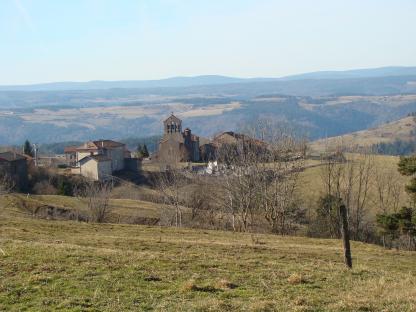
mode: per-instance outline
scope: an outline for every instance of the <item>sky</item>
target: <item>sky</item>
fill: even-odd
[[[0,85],[24,84],[63,81],[116,80],[138,80],[157,79],[175,76],[189,76],[214,74],[241,77],[276,77],[320,70],[339,70],[388,66],[416,66],[416,0],[138,0],[0,0]]]

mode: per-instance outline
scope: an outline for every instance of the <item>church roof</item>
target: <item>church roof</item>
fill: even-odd
[[[266,146],[268,145],[264,142],[260,140],[256,139],[244,134],[237,133],[230,131],[226,132],[224,132],[214,137],[215,138],[211,141],[216,145],[229,144],[234,144],[240,142],[247,142],[260,146]]]
[[[182,122],[181,119],[180,119],[177,117],[172,113],[164,122],[165,123],[172,121],[181,122]]]

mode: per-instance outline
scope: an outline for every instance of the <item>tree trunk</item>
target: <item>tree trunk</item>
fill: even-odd
[[[341,205],[339,209],[340,210],[341,224],[341,233],[343,242],[344,252],[344,261],[346,265],[350,268],[352,268],[352,260],[351,255],[350,242],[348,224],[347,211],[345,205]]]
[[[232,218],[232,223],[233,231],[236,232],[235,223],[235,216],[233,213]]]
[[[179,216],[178,213],[178,208],[176,204],[175,211],[175,227],[178,227]]]

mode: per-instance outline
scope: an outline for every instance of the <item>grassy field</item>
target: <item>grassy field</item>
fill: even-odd
[[[155,219],[160,218],[161,214],[167,207],[151,201],[163,201],[160,192],[147,186],[136,186],[131,183],[127,183],[117,187],[113,190],[110,204],[112,212],[109,220],[115,223],[129,223],[134,218],[148,218]],[[319,160],[307,160],[305,164],[306,169],[300,174],[299,186],[298,190],[299,196],[305,208],[312,212],[316,209],[316,204],[320,196],[324,194],[324,187],[321,176],[323,168]],[[405,191],[405,185],[409,182],[409,178],[399,174],[397,170],[398,157],[393,156],[373,155],[374,168],[381,169],[387,173],[401,185],[400,203],[397,207],[401,207],[409,204],[409,198]],[[72,197],[49,195],[31,195],[28,200],[23,194],[22,196],[26,201],[33,202],[33,206],[46,205],[50,205],[83,212],[87,210],[85,201]],[[366,208],[370,219],[374,219],[376,214],[381,212],[378,202],[375,183],[376,175],[372,174],[370,181],[370,189],[368,196]],[[158,171],[161,168],[153,164],[146,164],[146,170]],[[348,160],[354,158],[354,161],[359,161],[359,157],[354,154],[346,154]],[[184,207],[183,210],[186,215],[190,210]],[[187,164],[181,164],[183,167]]]
[[[335,149],[341,146],[353,148],[356,147],[370,147],[375,144],[392,142],[397,139],[404,140],[409,140],[413,138],[413,132],[416,126],[414,117],[406,117],[399,120],[384,124],[378,127],[370,129],[355,132],[343,135],[315,141],[311,143],[310,147],[314,151],[324,152],[327,148],[327,146],[331,147]]]
[[[347,270],[342,262],[342,250],[340,241],[223,232],[130,225],[105,224],[101,225],[66,221],[52,221],[33,219],[24,212],[9,206],[4,199],[0,204],[0,311],[53,311],[57,310],[74,311],[313,311],[416,311],[416,253],[408,252],[388,251],[376,246],[352,242],[354,266],[353,270]]]
[[[372,173],[370,176],[370,187],[367,202],[367,209],[371,217],[375,217],[376,213],[381,213],[377,198],[376,183],[377,176],[374,172],[383,172],[391,177],[392,180],[397,181],[401,186],[400,202],[399,207],[401,207],[409,204],[410,199],[408,195],[405,191],[405,185],[410,181],[409,177],[403,176],[397,171],[399,158],[395,156],[375,155],[373,157],[373,168]],[[323,168],[318,161],[301,173],[299,185],[300,187],[300,196],[304,203],[310,204],[308,206],[314,207],[318,198],[324,193],[324,187],[321,176]],[[349,160],[354,159],[354,161],[359,161],[359,157],[355,154],[347,154],[346,156]]]
[[[86,200],[73,197],[54,195],[30,195],[29,197],[21,194],[15,194],[12,196],[7,196],[8,200],[0,199],[0,206],[6,202],[13,208],[20,207],[23,200],[25,203],[25,212],[31,215],[35,215],[44,218],[57,219],[69,219],[63,214],[54,214],[47,216],[39,211],[39,207],[49,206],[59,208],[76,213],[86,217],[89,215]],[[109,206],[110,212],[107,218],[107,222],[118,223],[130,223],[153,224],[157,223],[160,218],[162,210],[169,208],[167,206],[147,201],[132,199],[110,199]],[[184,207],[184,213],[187,213],[187,209]]]

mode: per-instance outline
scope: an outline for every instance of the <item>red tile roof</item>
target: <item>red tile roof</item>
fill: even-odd
[[[110,140],[100,140],[96,141],[89,141],[78,147],[68,146],[70,147],[65,148],[65,153],[69,153],[79,151],[93,151],[98,150],[103,148],[107,149],[111,149],[125,146],[125,144],[118,142]]]
[[[78,161],[81,162],[81,161],[83,162],[87,161],[91,159],[96,161],[98,162],[111,161],[111,159],[104,155],[90,155],[85,157]]]
[[[14,152],[8,151],[9,152],[0,153],[0,160],[5,161],[12,162],[10,161],[22,160],[26,160],[26,158],[25,156]]]
[[[64,153],[74,153],[76,152],[78,147],[76,146],[69,146],[64,148]]]

